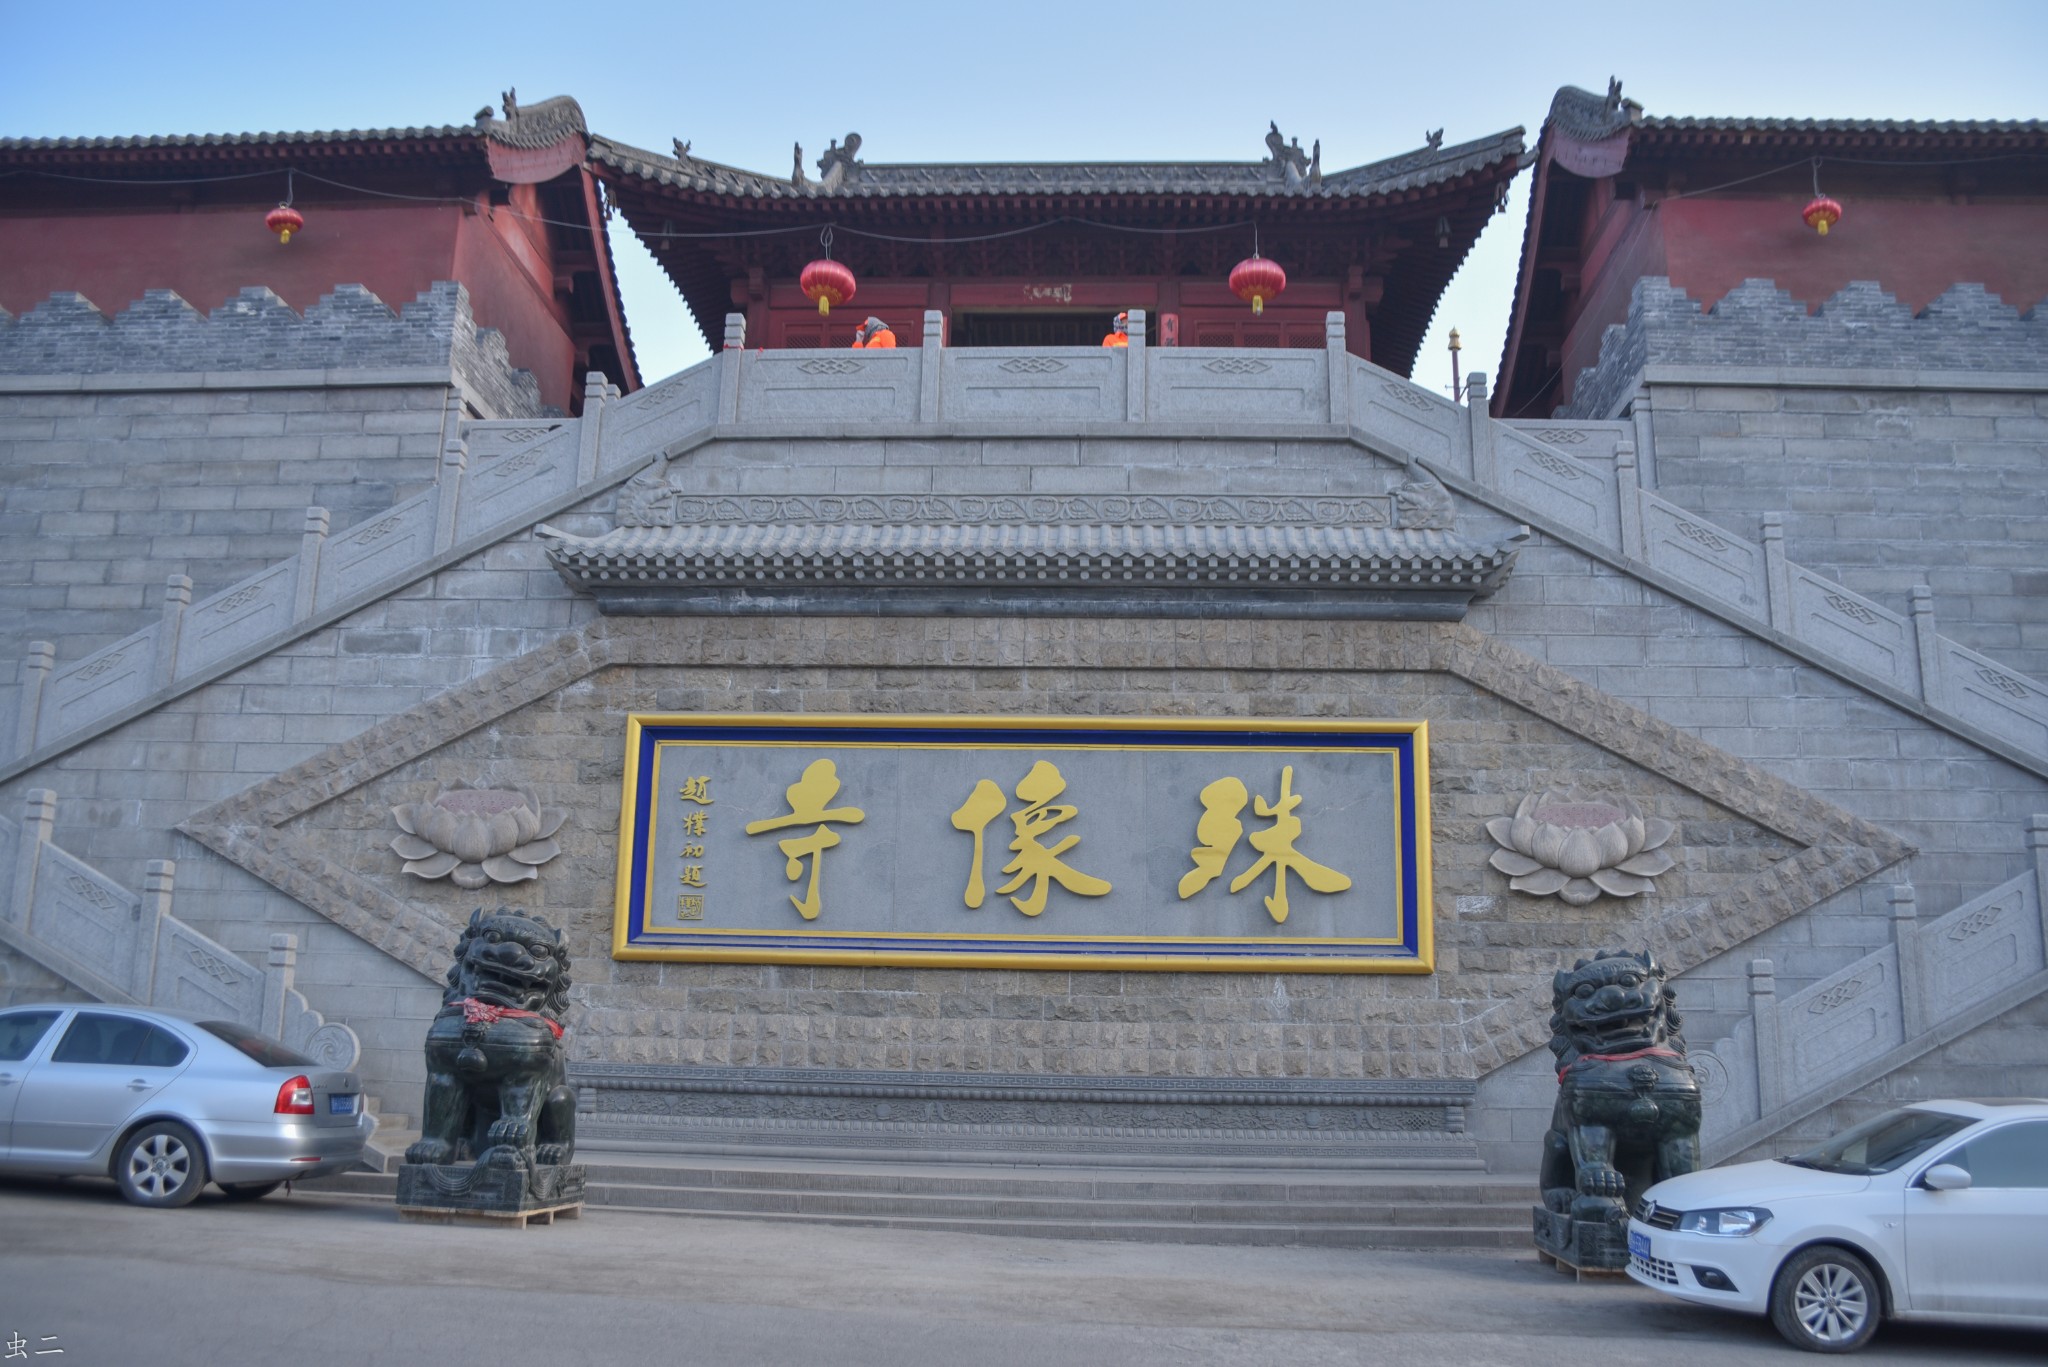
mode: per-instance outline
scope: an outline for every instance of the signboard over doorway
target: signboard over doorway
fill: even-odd
[[[629,717],[614,939],[615,959],[1212,971],[1431,972],[1427,723],[928,717],[768,717],[634,715]]]

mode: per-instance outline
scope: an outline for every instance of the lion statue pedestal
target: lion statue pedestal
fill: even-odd
[[[459,939],[442,1006],[428,1030],[425,1046],[427,1076],[419,1140],[408,1148],[398,1174],[396,1203],[407,1218],[434,1221],[555,1219],[577,1217],[584,1201],[585,1169],[573,1163],[575,1095],[565,1084],[564,1014],[570,975],[560,933],[538,918],[505,906],[487,915],[479,908]]]
[[[1551,1126],[1545,1137],[1539,1177],[1543,1203],[1532,1211],[1538,1255],[1560,1268],[1584,1274],[1619,1272],[1627,1266],[1627,1213],[1651,1184],[1698,1170],[1701,1105],[1698,1085],[1686,1059],[1680,1019],[1664,971],[1649,954],[1605,950],[1554,977],[1551,1051],[1557,1056],[1559,1088]]]

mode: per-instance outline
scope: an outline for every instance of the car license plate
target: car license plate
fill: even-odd
[[[1628,1245],[1631,1256],[1647,1259],[1651,1257],[1651,1239],[1648,1234],[1640,1231],[1630,1230]]]
[[[357,1098],[357,1094],[330,1094],[330,1113],[337,1115],[355,1115]]]

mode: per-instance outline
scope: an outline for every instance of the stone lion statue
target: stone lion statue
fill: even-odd
[[[1576,1221],[1621,1226],[1635,1200],[1654,1182],[1698,1170],[1701,1105],[1698,1083],[1687,1062],[1679,1015],[1663,969],[1649,954],[1607,949],[1554,976],[1551,1049],[1557,1058],[1559,1085],[1551,1126],[1545,1137],[1539,1180],[1545,1208]]]
[[[570,980],[561,934],[540,919],[506,906],[487,914],[479,907],[460,937],[441,1007],[429,1028],[425,1046],[427,1074],[420,1138],[406,1150],[407,1164],[444,1165],[473,1160],[480,1166],[525,1167],[568,1164],[573,1153],[575,1094],[566,1084],[562,1019]]]

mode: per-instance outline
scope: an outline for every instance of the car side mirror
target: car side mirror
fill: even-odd
[[[1922,1185],[1928,1189],[1936,1191],[1963,1190],[1972,1186],[1972,1177],[1968,1171],[1954,1164],[1942,1163],[1931,1168],[1923,1175]]]

